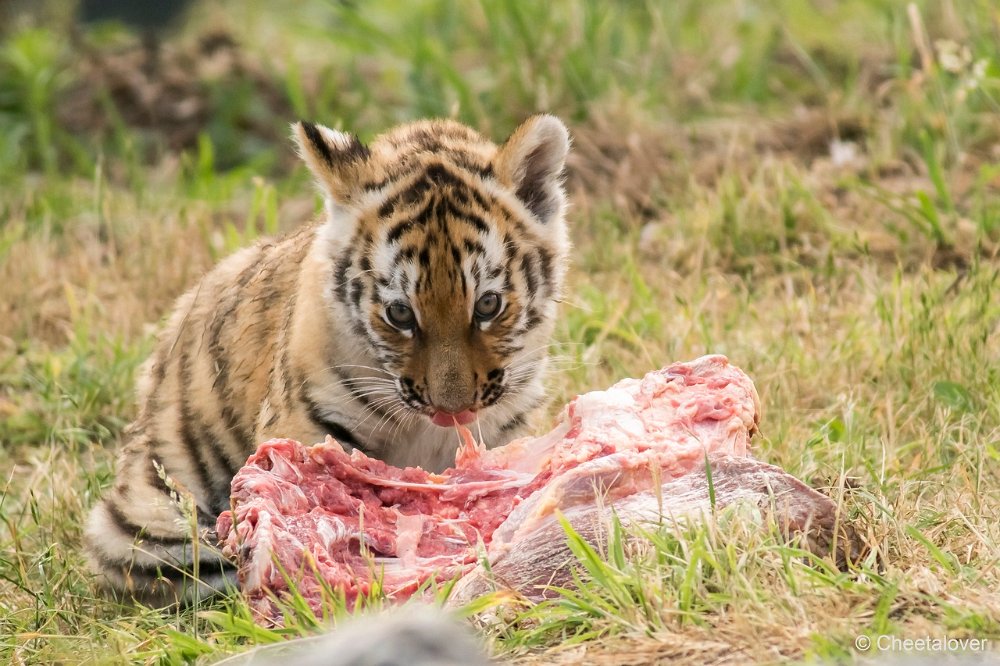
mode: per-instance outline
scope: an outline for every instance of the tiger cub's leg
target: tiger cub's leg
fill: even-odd
[[[92,510],[85,531],[86,548],[93,569],[103,585],[152,605],[163,605],[193,602],[235,585],[235,568],[215,549],[215,512],[195,501],[189,491],[172,478],[155,453],[155,442],[139,428],[134,426],[126,434],[126,443],[119,461],[115,485]]]

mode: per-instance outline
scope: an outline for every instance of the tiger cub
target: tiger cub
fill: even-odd
[[[138,382],[138,415],[126,430],[115,483],[91,513],[85,535],[90,562],[104,585],[151,603],[173,603],[226,587],[232,567],[212,546],[215,518],[229,506],[230,480],[259,442],[276,436],[314,443],[331,434],[346,450],[357,449],[394,465],[440,470],[452,464],[457,443],[455,424],[467,425],[490,447],[522,435],[545,396],[541,381],[569,250],[562,176],[569,145],[568,129],[555,117],[540,115],[528,119],[499,147],[462,124],[445,120],[422,121],[397,127],[365,145],[354,136],[306,122],[293,124],[293,137],[324,198],[325,211],[320,220],[285,237],[263,241],[224,260],[178,301]]]

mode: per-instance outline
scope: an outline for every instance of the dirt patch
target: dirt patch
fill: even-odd
[[[869,123],[861,116],[840,114],[817,108],[800,108],[787,117],[776,120],[750,117],[726,118],[683,124],[671,119],[626,110],[621,106],[593,110],[587,122],[574,128],[574,149],[570,159],[570,186],[585,196],[597,194],[611,198],[617,208],[644,217],[654,214],[664,196],[683,191],[693,183],[713,187],[722,174],[745,173],[759,164],[762,154],[781,158],[805,167],[828,158],[838,150],[848,150],[864,141]]]
[[[982,217],[978,208],[1000,189],[1000,176],[983,167],[989,163],[971,153],[943,174],[952,203],[944,201],[921,156],[909,153],[893,160],[874,156],[873,119],[816,108],[799,108],[784,118],[770,119],[749,116],[713,119],[683,124],[635,111],[609,107],[594,110],[590,119],[574,128],[574,149],[569,165],[574,216],[580,219],[601,215],[608,206],[624,224],[641,228],[640,252],[674,265],[677,259],[666,245],[679,243],[687,253],[691,234],[709,233],[720,264],[736,272],[781,255],[796,265],[817,267],[832,261],[872,257],[885,265],[912,268],[925,265],[962,271],[978,257],[992,259],[1000,254],[1000,232],[979,228],[972,220]]]
[[[112,52],[94,48],[79,40],[80,62],[75,67],[74,83],[62,93],[57,110],[58,119],[65,128],[76,134],[106,134],[120,125],[139,130],[170,150],[178,151],[195,146],[199,135],[207,131],[214,118],[220,114],[243,136],[278,143],[282,142],[285,123],[291,116],[291,106],[280,85],[264,67],[245,53],[227,32],[212,32],[201,36],[192,47],[146,41]]]
[[[594,109],[586,123],[573,127],[573,148],[568,162],[569,184],[575,206],[584,206],[593,199],[607,201],[626,218],[649,219],[657,214],[663,191],[683,186],[683,167],[689,149],[683,128],[668,119],[652,119],[614,105],[618,108]]]

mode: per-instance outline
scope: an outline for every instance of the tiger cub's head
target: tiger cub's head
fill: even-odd
[[[329,260],[329,300],[332,316],[348,319],[357,352],[363,352],[392,378],[392,399],[440,425],[469,422],[481,416],[499,426],[516,420],[542,400],[539,374],[544,368],[569,247],[564,216],[566,201],[561,179],[570,142],[566,127],[554,116],[537,115],[525,122],[499,147],[463,124],[445,120],[421,121],[395,128],[365,145],[354,136],[311,123],[297,123],[292,129],[302,158],[313,173],[325,197],[327,218],[320,234],[322,251]]]

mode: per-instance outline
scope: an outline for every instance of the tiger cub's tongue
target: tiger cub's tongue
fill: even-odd
[[[434,414],[431,421],[436,425],[444,427],[450,427],[456,425],[466,425],[474,421],[476,417],[474,411],[466,410],[457,414],[439,411]]]

